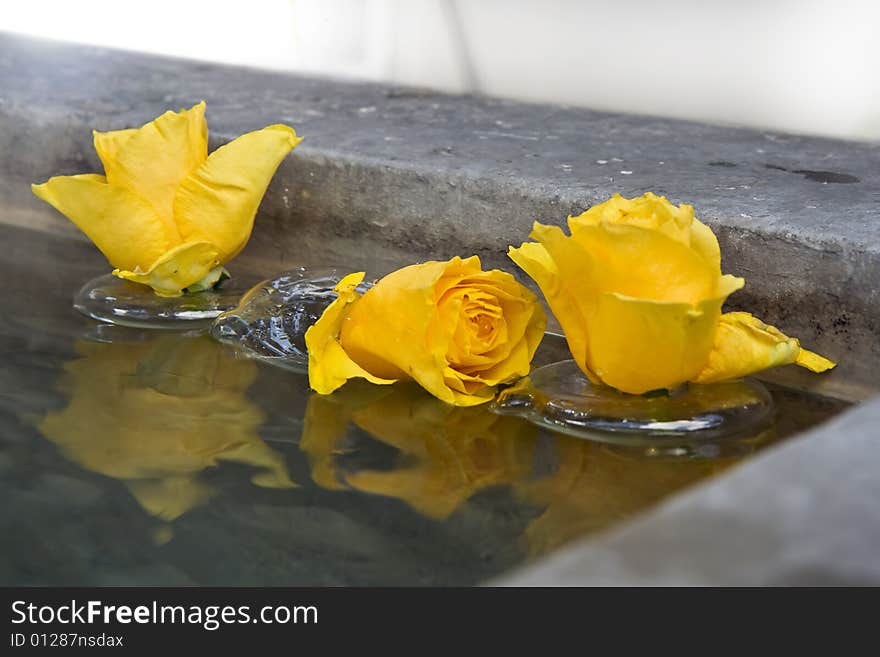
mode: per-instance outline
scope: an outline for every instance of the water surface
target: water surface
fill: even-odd
[[[679,489],[722,470],[762,448],[840,412],[845,404],[773,387],[778,414],[775,426],[716,459],[657,458],[644,451],[594,443],[541,430],[518,418],[494,415],[484,407],[459,409],[446,406],[412,386],[374,387],[352,383],[330,398],[310,394],[306,376],[238,357],[232,350],[199,333],[151,332],[97,324],[72,310],[71,295],[86,280],[105,269],[91,245],[24,229],[1,227],[3,324],[0,330],[0,493],[4,500],[0,517],[0,583],[19,585],[346,585],[471,584],[484,581],[587,533],[611,526]],[[243,261],[236,273],[257,277]]]

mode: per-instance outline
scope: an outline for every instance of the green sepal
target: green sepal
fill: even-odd
[[[220,286],[223,282],[232,277],[223,265],[219,265],[211,270],[200,280],[184,289],[184,293],[192,294],[216,288]]]

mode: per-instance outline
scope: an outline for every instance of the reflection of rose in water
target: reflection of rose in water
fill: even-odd
[[[456,407],[439,401],[414,384],[398,384],[387,388],[353,382],[330,396],[312,395],[309,399],[300,447],[309,457],[314,481],[323,487],[331,489],[351,488],[365,492],[398,498],[420,513],[435,519],[445,519],[474,494],[491,486],[509,484],[531,476],[537,428],[517,418],[498,416],[481,407]],[[397,449],[400,454],[397,467],[390,470],[366,470],[344,474],[339,472],[335,457],[345,451],[343,443],[350,422],[378,440]]]
[[[772,429],[743,443],[733,457],[714,459],[687,458],[683,459],[645,456],[644,450],[624,450],[564,435],[545,435],[549,442],[538,446],[538,428],[515,417],[494,415],[484,407],[458,408],[440,402],[413,385],[383,387],[353,383],[329,396],[313,395],[309,399],[300,447],[309,457],[313,480],[325,489],[349,489],[398,498],[425,516],[443,521],[473,495],[489,486],[509,485],[516,497],[540,512],[526,527],[523,539],[531,556],[542,555],[577,537],[610,526],[661,500],[664,496],[722,470],[761,442],[772,438]],[[345,472],[338,459],[350,450],[345,440],[351,424],[399,451],[398,463],[392,469]],[[551,467],[536,467],[536,461],[547,461]]]
[[[642,451],[623,451],[598,443],[559,435],[555,440],[559,466],[553,476],[538,480],[518,482],[515,486],[516,495],[527,502],[546,509],[526,528],[525,538],[531,557],[544,554],[577,537],[605,528],[638,512],[661,500],[665,496],[723,470],[738,461],[745,449],[735,457],[716,459],[667,459],[646,457]],[[770,429],[755,437],[744,441],[753,449],[756,445],[774,438],[775,431]]]
[[[258,486],[278,488],[295,487],[288,475],[281,455],[268,447],[256,433],[263,419],[260,411],[244,394],[258,374],[254,362],[236,359],[207,336],[187,337],[166,334],[143,343],[109,343],[77,342],[76,348],[81,357],[66,364],[58,388],[70,401],[62,411],[50,413],[37,424],[44,436],[58,446],[67,458],[85,468],[123,481],[146,512],[165,520],[171,521],[214,495],[214,488],[199,479],[200,471],[226,460],[260,468],[251,480]]]

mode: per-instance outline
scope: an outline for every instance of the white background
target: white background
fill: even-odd
[[[670,116],[856,139],[880,139],[880,0],[471,0],[0,0],[0,30],[214,61],[328,75],[429,86],[455,92],[471,92],[629,112]]]

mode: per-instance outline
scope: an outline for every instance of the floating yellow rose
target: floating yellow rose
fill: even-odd
[[[54,177],[42,185],[31,185],[34,194],[64,214],[86,234],[112,264],[116,276],[150,286],[160,296],[179,296],[186,288],[205,289],[217,283],[223,271],[222,265],[237,255],[249,240],[256,212],[270,180],[283,158],[301,141],[292,128],[277,124],[241,136],[208,155],[208,136],[204,101],[185,111],[167,112],[140,128],[94,133],[94,145],[106,175],[88,174]]]
[[[743,376],[773,366],[796,363],[817,373],[834,367],[834,362],[801,348],[798,342],[746,313],[720,313],[727,296],[744,286],[744,279],[721,274],[719,246],[712,230],[695,218],[691,205],[674,206],[663,197],[649,193],[629,200],[618,195],[569,220],[570,237],[559,228],[535,223],[531,237],[539,241],[523,243],[519,248],[510,248],[509,257],[537,282],[564,331],[572,354],[578,365],[592,382],[601,382],[628,393],[640,394],[657,389],[671,389],[687,381],[705,383]]]
[[[433,261],[402,268],[385,277],[362,296],[354,289],[363,281],[364,273],[349,274],[336,286],[337,297],[305,335],[309,356],[309,378],[312,389],[321,394],[330,394],[350,379],[358,377],[383,385],[402,380],[413,380],[442,401],[464,407],[491,401],[496,385],[512,381],[529,373],[531,360],[543,336],[546,318],[535,296],[509,274],[498,270],[482,271],[479,257],[464,259],[456,257],[446,262]]]
[[[202,471],[223,461],[245,464],[257,469],[251,480],[260,487],[287,488],[296,486],[289,478],[283,457],[264,443],[256,431],[264,419],[260,410],[244,395],[257,376],[257,366],[251,361],[235,359],[223,347],[206,336],[186,337],[164,334],[146,343],[94,343],[81,341],[75,344],[80,357],[65,364],[65,372],[59,387],[69,401],[66,407],[42,417],[37,428],[70,460],[91,471],[122,480],[147,513],[171,521],[211,497],[216,491],[199,477]]]

